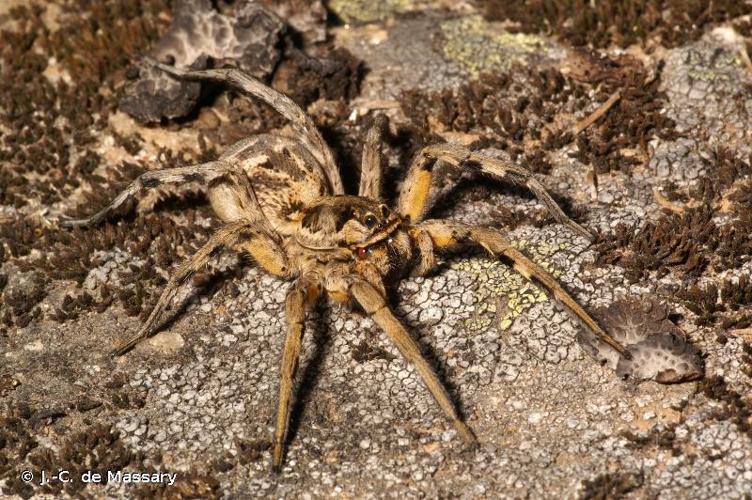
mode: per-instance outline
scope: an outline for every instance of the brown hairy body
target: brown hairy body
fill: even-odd
[[[461,147],[443,144],[426,147],[414,158],[393,211],[381,199],[381,132],[385,121],[379,118],[366,135],[359,195],[345,195],[332,154],[310,118],[290,99],[237,70],[187,71],[153,63],[176,78],[225,82],[268,103],[289,120],[296,133],[295,137],[267,134],[247,138],[230,147],[218,160],[201,165],[146,172],[96,215],[86,219],[62,221],[68,226],[97,224],[128,199],[145,189],[198,182],[206,186],[208,197],[216,214],[225,223],[207,243],[175,271],[147,320],[135,335],[114,350],[119,356],[159,328],[164,315],[186,280],[222,248],[247,253],[266,271],[281,278],[294,280],[286,297],[287,332],[281,364],[281,374],[272,463],[275,470],[281,466],[293,391],[293,381],[301,351],[305,310],[323,297],[356,302],[394,343],[406,360],[414,365],[428,389],[465,443],[476,444],[476,437],[462,419],[437,375],[421,354],[420,349],[386,302],[384,284],[387,278],[403,276],[408,270],[421,275],[434,269],[435,252],[469,244],[480,245],[491,254],[509,260],[518,272],[541,283],[603,342],[622,354],[625,350],[603,330],[547,272],[516,249],[498,230],[443,220],[423,220],[430,206],[434,164],[439,160],[458,168],[467,168],[498,179],[505,178],[527,186],[559,222],[588,237],[590,233],[568,218],[529,171],[515,164],[479,155]]]

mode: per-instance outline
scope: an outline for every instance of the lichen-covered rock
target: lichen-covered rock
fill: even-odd
[[[466,68],[471,75],[477,77],[480,73],[504,71],[521,64],[526,64],[532,60],[539,62],[547,61],[563,54],[550,40],[540,36],[507,32],[497,23],[489,23],[479,16],[467,16],[454,19],[446,20],[440,24],[442,34],[445,39],[443,43],[443,54],[449,60],[457,62]]]
[[[667,56],[661,86],[669,99],[664,113],[676,122],[676,129],[683,137],[670,141],[656,143],[655,153],[648,163],[658,176],[679,181],[696,179],[706,172],[713,175],[703,160],[718,148],[728,149],[741,156],[750,155],[752,139],[752,101],[748,97],[747,85],[750,79],[750,67],[745,65],[745,40],[730,27],[724,27],[707,34],[700,40],[672,50]]]
[[[383,0],[379,1],[361,0],[330,0],[327,5],[333,12],[345,22],[359,24],[383,21],[390,17],[407,10],[417,4],[417,0]]]
[[[361,94],[327,64],[319,69],[285,51],[271,81],[303,101],[320,100],[307,110],[338,109],[326,117],[326,139],[335,150],[343,172],[357,178],[364,113],[386,108],[391,118],[385,179],[397,185],[415,150],[435,132],[460,131],[473,147],[541,153],[536,161],[520,154],[516,161],[531,168],[574,218],[615,244],[606,251],[547,219],[541,205],[525,189],[481,179],[443,176],[440,204],[432,215],[496,227],[521,251],[552,273],[588,312],[599,314],[607,331],[632,341],[633,361],[613,357],[606,367],[586,357],[575,336],[583,327],[541,289],[500,260],[462,250],[429,276],[404,278],[392,291],[389,302],[438,372],[481,442],[478,450],[465,452],[416,373],[369,318],[344,306],[320,306],[308,316],[285,467],[280,475],[268,474],[283,339],[286,283],[230,258],[214,278],[197,277],[186,304],[159,333],[120,359],[106,355],[116,341],[137,329],[176,265],[203,244],[216,226],[197,198],[161,201],[149,215],[118,216],[96,228],[71,232],[58,229],[46,217],[94,210],[145,170],[194,163],[241,137],[282,126],[280,119],[251,99],[216,99],[179,127],[146,127],[113,110],[130,63],[165,32],[175,5],[169,0],[40,0],[0,2],[0,289],[0,409],[0,494],[16,499],[37,496],[232,498],[236,497],[475,498],[581,497],[744,498],[752,488],[752,348],[749,344],[749,164],[744,157],[749,127],[739,135],[750,100],[744,56],[717,39],[691,37],[664,49],[653,45],[629,48],[656,80],[630,82],[611,112],[575,138],[560,135],[623,84],[624,51],[595,53],[608,81],[590,81],[572,73],[571,48],[555,22],[545,32],[509,35],[510,24],[479,21],[473,2],[406,2],[411,13],[386,12],[387,21],[322,26],[318,0],[306,14],[303,0],[261,1],[273,12],[301,13],[293,38],[300,53],[330,59],[345,46],[369,68]],[[22,470],[75,471],[97,468],[176,473],[174,485],[22,483]],[[625,383],[619,375],[665,381],[691,373],[699,359],[682,332],[703,352],[706,376],[696,384]],[[624,297],[662,297],[667,307],[624,307],[609,320],[607,308]],[[505,86],[503,73],[475,79],[474,73],[503,68],[507,53],[525,64]],[[404,92],[431,93],[419,101],[430,118],[412,121]],[[585,12],[600,34],[612,33],[612,23],[589,15],[624,3],[608,0]],[[543,40],[538,54],[518,45],[502,55],[504,42]],[[229,19],[246,2],[211,2]],[[691,0],[712,21],[722,3]],[[588,170],[599,167],[597,200],[589,191]],[[717,76],[701,97],[686,97]],[[487,141],[495,135],[509,141],[507,147]],[[374,9],[399,3],[372,2]],[[665,56],[665,72],[654,70]]]

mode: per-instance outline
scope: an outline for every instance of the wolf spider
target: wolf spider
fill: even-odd
[[[163,315],[188,278],[223,248],[250,254],[265,271],[293,282],[286,296],[287,331],[281,362],[281,374],[272,461],[273,471],[281,467],[295,374],[300,355],[306,309],[325,295],[337,301],[354,301],[370,316],[415,368],[433,397],[465,442],[477,444],[475,435],[462,419],[436,372],[422,355],[418,345],[386,303],[385,280],[399,276],[411,269],[421,276],[435,267],[435,252],[470,243],[480,245],[492,255],[508,259],[519,273],[544,285],[604,342],[623,354],[623,347],[605,332],[550,274],[522,253],[498,230],[441,219],[423,220],[433,200],[429,195],[434,178],[433,166],[438,160],[458,169],[469,169],[496,179],[508,179],[525,185],[547,208],[556,221],[589,238],[590,233],[568,218],[529,170],[504,160],[483,156],[456,145],[440,144],[424,147],[413,160],[393,211],[381,200],[381,138],[383,123],[376,123],[367,133],[362,159],[362,173],[357,196],[346,195],[332,154],[310,117],[290,99],[237,69],[184,70],[148,61],[179,80],[211,80],[228,84],[269,104],[290,122],[296,135],[267,134],[248,137],[231,146],[218,160],[198,165],[145,172],[104,208],[90,218],[63,221],[64,226],[88,226],[99,223],[131,197],[146,189],[197,182],[206,185],[213,210],[224,223],[194,255],[173,273],[149,317],[135,335],[117,347],[114,354],[121,355],[158,329]]]

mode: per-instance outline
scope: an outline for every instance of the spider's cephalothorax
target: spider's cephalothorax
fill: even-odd
[[[299,246],[302,254],[317,262],[352,262],[356,265],[369,265],[383,275],[404,270],[406,265],[410,263],[412,252],[411,242],[406,231],[406,221],[400,216],[391,212],[385,204],[366,197],[339,195],[323,197],[314,201],[303,210],[297,220],[299,225],[293,234],[291,246]],[[305,271],[303,264],[298,271]]]
[[[591,234],[568,218],[529,171],[510,162],[483,156],[458,146],[441,144],[425,147],[413,160],[393,210],[381,200],[381,160],[380,137],[384,119],[377,120],[366,136],[360,186],[357,197],[346,195],[331,152],[312,121],[293,101],[242,72],[232,69],[186,71],[151,62],[178,79],[223,81],[271,105],[292,123],[296,137],[268,134],[245,139],[230,147],[218,160],[200,165],[145,172],[102,210],[88,219],[62,221],[67,226],[84,226],[100,222],[132,196],[145,189],[199,183],[205,186],[214,211],[225,224],[187,261],[174,272],[147,320],[135,335],[115,349],[121,355],[144,338],[154,333],[187,278],[207,263],[222,248],[249,253],[264,270],[281,278],[294,279],[286,298],[287,332],[281,364],[281,375],[273,452],[273,468],[280,468],[295,374],[301,348],[305,310],[323,297],[356,302],[390,338],[408,362],[412,363],[436,401],[466,443],[476,443],[473,433],[462,420],[442,383],[398,318],[394,316],[385,299],[384,278],[411,270],[420,275],[434,268],[435,252],[470,244],[480,245],[493,255],[506,257],[521,274],[540,282],[606,344],[624,354],[624,348],[611,338],[545,270],[514,248],[499,230],[444,220],[423,220],[432,201],[433,165],[439,160],[457,168],[471,169],[497,179],[506,178],[528,187],[558,222],[589,238]]]

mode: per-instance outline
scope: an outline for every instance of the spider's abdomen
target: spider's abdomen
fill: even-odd
[[[220,158],[235,169],[245,172],[265,215],[281,234],[291,234],[292,230],[289,217],[315,198],[329,194],[327,179],[319,162],[302,143],[294,139],[278,135],[264,134],[242,140],[230,147]],[[221,180],[209,186],[209,199],[215,212],[224,221],[236,220],[245,217],[247,213],[235,194],[237,187],[225,180]]]

